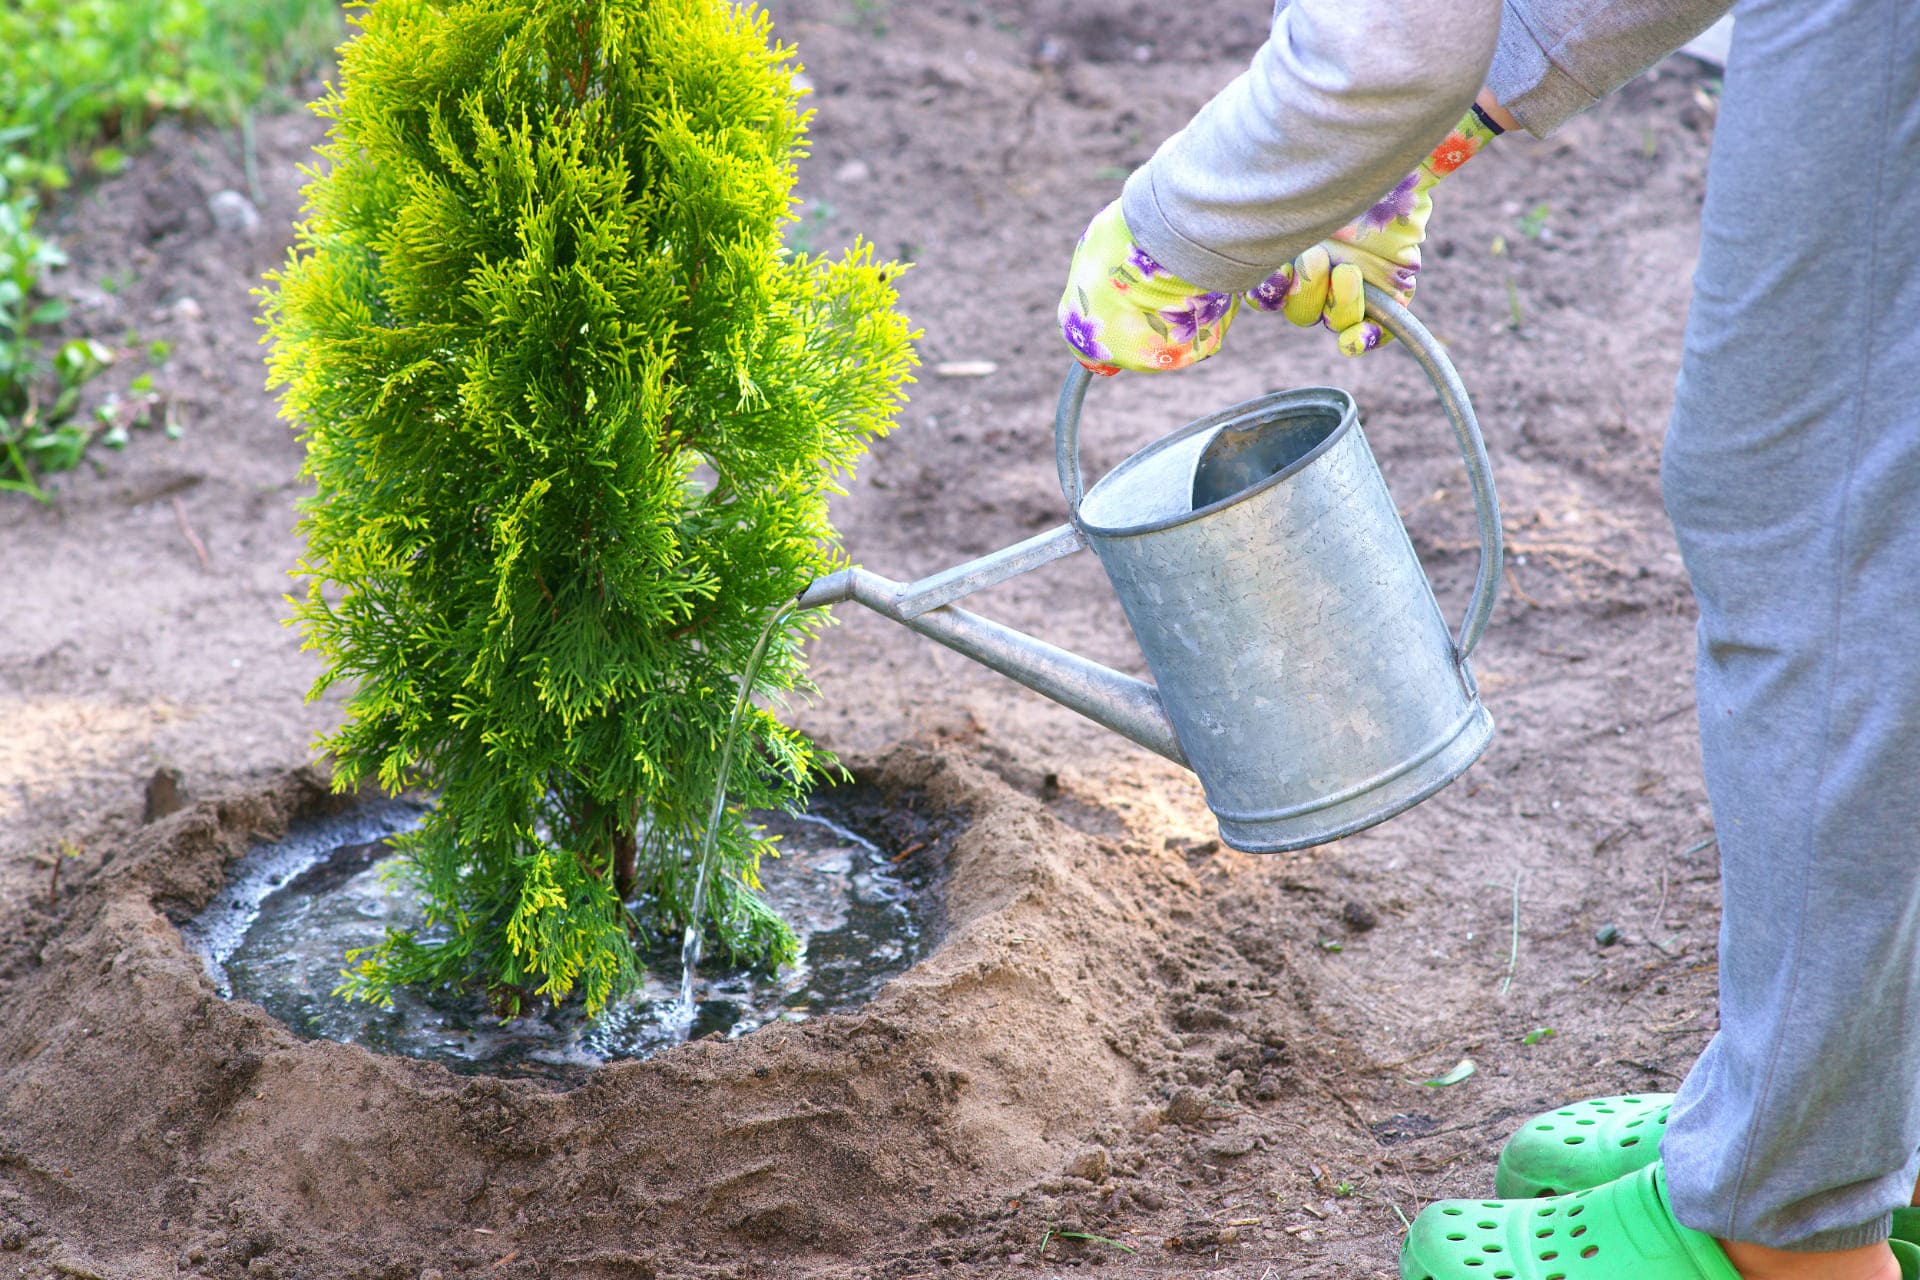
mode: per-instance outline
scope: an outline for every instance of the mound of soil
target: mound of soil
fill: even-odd
[[[1715,82],[1679,59],[1544,142],[1507,137],[1441,187],[1417,310],[1449,346],[1481,413],[1506,515],[1511,574],[1475,666],[1499,734],[1464,780],[1396,821],[1319,851],[1256,859],[1220,847],[1192,778],[882,620],[845,610],[814,656],[822,697],[798,721],[850,760],[907,825],[881,837],[927,861],[949,915],[939,947],[864,1009],[600,1070],[578,1089],[453,1076],[438,1067],[295,1038],[251,1006],[218,1000],[175,930],[249,840],[335,803],[301,766],[339,705],[298,701],[316,669],[283,625],[285,574],[297,561],[298,446],[264,393],[249,288],[283,256],[317,122],[298,113],[259,122],[254,189],[238,135],[168,126],[120,177],[68,198],[49,221],[74,261],[54,282],[77,305],[69,327],[131,351],[162,337],[183,440],[147,436],[56,483],[57,504],[0,503],[8,561],[0,660],[0,1260],[31,1276],[1019,1276],[1094,1265],[1116,1275],[1391,1275],[1402,1222],[1427,1198],[1488,1188],[1493,1149],[1520,1116],[1575,1095],[1672,1088],[1712,1029],[1716,890],[1690,694],[1692,607],[1657,496],[1657,465],[1683,323]],[[1245,65],[1268,5],[1198,8],[1170,24],[1158,7],[959,1],[781,0],[774,17],[807,61],[818,113],[796,238],[826,249],[862,234],[916,266],[900,282],[927,368],[910,406],[835,508],[853,559],[907,580],[1061,522],[1048,428],[1064,360],[1051,315],[1077,233],[1164,136]],[[1346,385],[1449,612],[1462,607],[1476,566],[1473,512],[1449,434],[1416,367],[1393,351],[1341,362],[1326,335],[1246,315],[1222,357],[1176,377],[1113,379],[1090,395],[1083,433],[1092,471],[1193,417],[1277,386]],[[1081,555],[982,593],[981,611],[1135,674],[1140,658],[1095,564]],[[220,189],[247,190],[263,215],[258,231],[220,231],[206,203]],[[200,804],[147,824],[147,780],[170,767]],[[1457,1085],[1428,1087],[1464,1057],[1478,1069]]]
[[[947,924],[938,950],[864,1009],[598,1069],[578,1088],[452,1075],[440,1066],[297,1037],[249,1004],[221,1000],[174,928],[220,890],[223,868],[253,840],[339,803],[308,773],[162,821],[5,951],[0,1010],[7,1171],[21,1186],[0,1233],[58,1268],[165,1272],[176,1262],[207,1274],[413,1276],[432,1266],[526,1275],[785,1274],[861,1257],[860,1274],[904,1275],[938,1261],[1017,1261],[1052,1253],[1229,1249],[1280,1197],[1313,1197],[1317,1188],[1291,1171],[1276,1112],[1332,1112],[1312,1146],[1327,1167],[1355,1168],[1375,1146],[1343,1081],[1365,1058],[1315,1026],[1312,997],[1289,958],[1336,924],[1274,861],[1252,861],[1205,843],[1159,859],[1143,848],[1083,834],[956,753],[909,747],[863,769],[887,807],[874,821],[939,884]],[[1269,1167],[1242,1227],[1199,1211],[1188,1189],[1237,1183]],[[1271,902],[1284,893],[1305,907],[1274,920]]]

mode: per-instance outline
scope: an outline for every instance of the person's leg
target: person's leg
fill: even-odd
[[[1672,1206],[1680,1222],[1743,1248],[1759,1270],[1781,1263],[1766,1251],[1873,1250],[1920,1175],[1920,239],[1920,7],[1911,0],[1761,0],[1739,8],[1708,181],[1701,256],[1663,477],[1668,505],[1701,609],[1697,687],[1705,771],[1721,851],[1720,1030],[1681,1088],[1661,1147]]]

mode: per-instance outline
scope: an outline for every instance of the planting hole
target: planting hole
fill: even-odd
[[[507,1021],[491,1014],[477,991],[401,989],[391,1010],[334,995],[348,950],[375,945],[388,927],[419,929],[421,914],[411,889],[388,885],[382,874],[399,861],[385,840],[418,824],[425,810],[418,804],[390,801],[295,828],[280,842],[256,847],[234,864],[222,893],[181,932],[203,959],[223,995],[253,1001],[302,1037],[357,1043],[377,1052],[432,1059],[460,1073],[576,1077],[602,1062],[646,1057],[681,1042],[665,1016],[676,1002],[680,973],[677,939],[661,939],[641,957],[647,971],[643,989],[588,1020],[576,1000]],[[766,1025],[859,1006],[926,952],[924,896],[878,847],[827,816],[844,808],[829,791],[818,798],[819,815],[756,815],[781,842],[760,869],[768,902],[794,929],[803,944],[799,962],[775,973],[724,967],[710,958],[699,972],[693,1039],[718,1032],[732,1038]]]

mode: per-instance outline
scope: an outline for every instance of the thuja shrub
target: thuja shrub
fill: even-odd
[[[304,640],[326,663],[313,692],[349,685],[344,724],[325,739],[337,788],[432,786],[438,801],[401,850],[427,922],[356,956],[345,990],[379,1000],[403,984],[484,983],[503,1013],[577,991],[591,1010],[636,984],[646,947],[690,922],[698,842],[742,668],[766,618],[840,558],[826,503],[857,457],[898,411],[913,355],[889,274],[861,244],[832,261],[783,248],[804,127],[792,56],[757,10],[706,0],[382,0],[359,9],[338,82],[315,108],[332,123],[293,252],[264,292],[271,378],[306,447]],[[795,938],[758,895],[757,866],[768,848],[746,811],[797,806],[831,760],[758,705],[743,726],[703,922],[709,953],[771,964],[793,956]],[[806,685],[801,646],[820,618],[805,612],[782,621],[753,692],[775,702]]]

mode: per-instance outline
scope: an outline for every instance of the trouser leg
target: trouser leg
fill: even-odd
[[[1844,1248],[1884,1237],[1889,1208],[1906,1202],[1920,1168],[1920,273],[1920,12],[1913,0],[1765,0],[1739,9],[1703,209],[1703,242],[1663,477],[1666,499],[1700,606],[1697,684],[1705,774],[1721,850],[1720,1029],[1684,1084],[1662,1147],[1679,1220],[1724,1238],[1790,1248]]]

